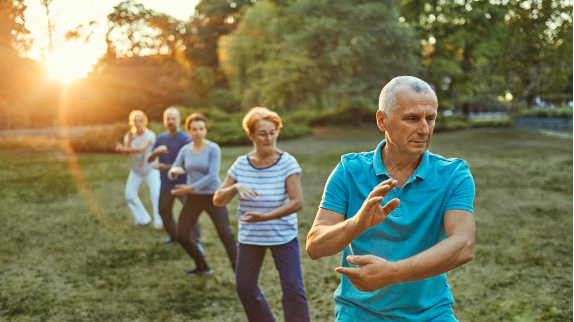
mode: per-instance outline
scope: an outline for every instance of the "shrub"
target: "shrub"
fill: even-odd
[[[62,143],[62,139],[55,137],[26,136],[20,136],[14,137],[4,138],[0,139],[0,149],[13,150],[21,150],[46,151],[59,150]]]
[[[573,118],[573,112],[572,108],[566,107],[561,107],[559,108],[534,108],[526,110],[521,110],[517,116],[522,117],[529,117],[550,118]]]
[[[114,152],[116,143],[120,143],[123,142],[123,138],[129,129],[129,125],[126,123],[116,123],[111,126],[96,127],[85,132],[83,136],[71,138],[70,141],[71,147],[77,152],[91,152],[95,153]]]
[[[375,120],[375,114],[377,110],[377,106],[370,104],[357,104],[353,105],[347,105],[341,108],[332,109],[314,114],[310,111],[309,116],[310,118],[308,124],[312,126],[346,125],[359,126],[365,123],[373,123]]]

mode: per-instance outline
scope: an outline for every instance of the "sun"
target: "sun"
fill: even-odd
[[[54,49],[52,53],[47,56],[46,63],[46,68],[48,73],[51,78],[65,83],[69,83],[80,78],[85,78],[92,69],[92,62],[89,55],[86,55],[85,48],[76,42],[66,42],[66,43]]]

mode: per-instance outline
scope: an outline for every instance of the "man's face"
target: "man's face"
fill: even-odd
[[[410,89],[409,85],[405,85],[396,91],[396,105],[389,118],[381,111],[377,111],[377,125],[382,131],[386,131],[387,144],[396,148],[403,153],[415,155],[421,155],[428,148],[434,129],[438,106],[435,96],[430,92],[422,93],[418,93]]]
[[[164,126],[170,131],[175,131],[177,130],[180,123],[180,118],[178,117],[173,113],[169,113],[164,116]]]

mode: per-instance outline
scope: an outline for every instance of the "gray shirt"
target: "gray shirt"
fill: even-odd
[[[181,148],[172,166],[173,167],[180,167],[184,168],[187,174],[187,184],[191,185],[195,188],[192,194],[214,194],[221,184],[221,182],[218,176],[219,174],[221,159],[221,152],[220,148],[216,143],[206,140],[206,145],[202,152],[196,154],[193,150],[193,142],[186,145]],[[174,179],[172,176],[170,179]]]
[[[153,167],[157,162],[157,160],[151,163],[147,162],[147,158],[151,152],[156,136],[154,132],[148,129],[147,129],[140,135],[136,134],[132,134],[132,139],[129,148],[135,149],[143,147],[147,142],[151,142],[149,146],[144,152],[140,153],[130,153],[131,168],[134,172],[141,176],[146,176],[150,171],[155,170]],[[128,146],[130,133],[124,136],[124,144]]]

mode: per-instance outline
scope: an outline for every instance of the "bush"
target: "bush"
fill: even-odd
[[[45,151],[49,151],[56,150],[60,149],[63,140],[59,138],[55,137],[22,136],[17,137],[4,138],[0,139],[0,149],[13,150],[17,150],[24,149],[22,150]]]
[[[573,118],[573,112],[572,108],[566,107],[562,107],[558,108],[534,108],[526,110],[521,110],[516,116],[523,117],[528,117],[551,118]]]
[[[129,125],[126,123],[116,123],[111,126],[97,127],[96,128],[86,131],[83,136],[71,138],[70,141],[71,147],[77,152],[90,152],[95,153],[114,152],[116,143],[123,143],[123,138],[129,129]]]
[[[481,119],[471,120],[463,116],[448,116],[442,115],[437,118],[437,120],[435,128],[435,132],[450,131],[464,129],[469,128],[492,127],[508,127],[512,126],[512,121],[509,117],[499,118],[495,118]]]
[[[347,105],[342,108],[332,109],[322,112],[309,112],[309,119],[308,124],[312,126],[347,125],[358,127],[365,123],[375,123],[375,114],[377,110],[376,106],[368,104],[357,104],[355,105]]]

